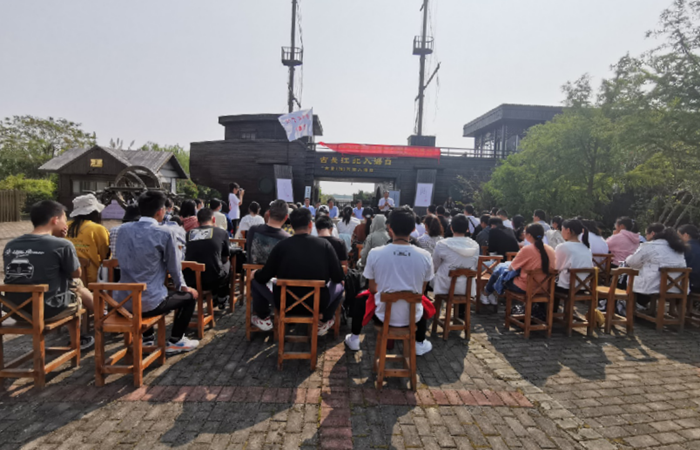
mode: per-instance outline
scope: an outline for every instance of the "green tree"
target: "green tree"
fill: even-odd
[[[143,150],[158,151],[165,152],[169,152],[174,153],[178,161],[186,172],[189,174],[190,156],[189,151],[184,149],[181,145],[161,145],[150,141],[145,144],[138,149]]]
[[[45,119],[27,115],[28,116],[15,116],[6,118],[0,122],[0,179],[13,175],[23,174],[28,178],[45,178],[49,175],[37,169],[47,161],[68,149],[78,147],[89,147],[95,144],[96,138],[94,133],[89,133],[82,130],[80,124],[62,118],[57,119],[50,117]]]
[[[44,200],[53,200],[55,196],[56,185],[52,180],[46,179],[27,179],[22,174],[18,175],[11,175],[0,181],[0,190],[20,190],[27,194],[23,211],[28,212],[34,203]]]

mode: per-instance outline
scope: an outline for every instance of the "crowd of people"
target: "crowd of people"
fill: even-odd
[[[432,205],[422,217],[407,206],[396,207],[387,192],[375,208],[363,207],[361,200],[340,209],[331,200],[313,205],[307,197],[302,204],[290,204],[280,199],[271,202],[263,214],[261,204],[251,201],[243,218],[240,211],[245,191],[232,182],[228,201],[187,199],[177,207],[160,191],[146,191],[136,204],[126,208],[122,224],[109,230],[100,224],[103,207],[91,193],[75,198],[69,222],[64,206],[54,201],[41,201],[32,207],[30,217],[35,230],[8,243],[4,252],[5,284],[47,284],[44,318],[48,323],[74,313],[81,306],[93,314],[92,294],[80,280],[90,283],[103,279],[102,262],[110,257],[119,260],[119,282],[147,284],[142,297],[142,316],[149,317],[174,311],[175,315],[166,351],[170,355],[195,349],[200,343],[185,336],[198,297],[193,274],[181,269],[182,260],[201,262],[206,267],[201,280],[203,289],[212,292],[219,307],[227,308],[231,270],[241,271],[240,267],[231,267],[230,253],[244,251],[239,260],[264,267],[251,275],[252,324],[262,330],[273,329],[273,311],[280,306],[280,292],[275,279],[324,280],[327,284],[321,291],[318,333],[322,337],[333,327],[337,308],[346,307],[352,322],[351,333],[344,338],[348,350],[360,349],[360,337],[368,306],[373,309],[372,321],[382,323],[386,320],[382,292],[407,291],[418,293],[448,294],[451,285],[449,271],[459,268],[477,270],[480,255],[517,255],[511,260],[498,265],[482,293],[472,284],[471,296],[477,297],[488,313],[498,310],[498,296],[506,290],[525,292],[529,271],[558,272],[556,290],[568,293],[571,269],[594,268],[594,254],[612,254],[613,267],[625,266],[640,270],[633,287],[639,307],[645,307],[660,288],[659,267],[691,267],[690,288],[700,293],[700,230],[690,223],[674,229],[654,223],[640,235],[632,218],[620,217],[606,240],[597,222],[583,218],[548,217],[543,210],[534,211],[529,225],[523,216],[509,217],[507,211],[497,208],[477,214],[472,204],[457,210],[451,198],[442,205]],[[426,337],[427,317],[421,304],[416,309],[416,353],[421,356],[433,349]],[[399,301],[392,309],[390,324],[397,327],[409,325],[409,305]],[[245,239],[244,250],[233,248],[230,237]],[[456,285],[456,295],[465,295],[467,283],[463,278]],[[81,336],[81,347],[88,348],[95,342],[90,335]],[[366,287],[374,303],[355,294]],[[153,331],[144,336],[144,345],[154,345]],[[27,296],[9,295],[10,300],[21,305]],[[125,298],[127,293],[114,293],[116,301]],[[23,307],[24,313],[31,315],[31,305]],[[290,288],[303,296],[303,288]],[[169,288],[163,282],[169,274]]]

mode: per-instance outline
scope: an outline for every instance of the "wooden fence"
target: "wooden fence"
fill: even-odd
[[[26,200],[26,193],[18,190],[0,190],[0,222],[13,222],[21,220],[21,212]]]

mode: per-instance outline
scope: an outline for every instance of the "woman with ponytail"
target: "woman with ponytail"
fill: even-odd
[[[542,270],[543,274],[548,274],[555,269],[556,265],[555,263],[556,259],[555,251],[548,245],[543,242],[545,232],[543,226],[535,223],[529,225],[525,230],[525,239],[531,244],[524,247],[520,250],[515,258],[511,263],[510,270],[516,270],[520,269],[520,275],[513,280],[513,286],[507,286],[505,287],[517,292],[525,292],[527,285],[527,271]]]
[[[589,239],[589,232],[580,220],[574,219],[570,219],[563,222],[561,232],[565,242],[557,246],[556,251],[556,268],[559,273],[557,284],[557,290],[563,292],[568,292],[570,287],[570,269],[594,268]]]
[[[360,220],[355,217],[353,213],[353,207],[347,206],[342,209],[341,216],[341,220],[336,224],[339,234],[346,234],[352,237],[355,227],[360,224]]]

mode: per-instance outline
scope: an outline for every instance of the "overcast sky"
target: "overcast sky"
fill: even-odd
[[[83,124],[84,129],[96,132],[102,145],[114,137],[141,145],[147,141],[188,146],[190,142],[222,139],[224,130],[216,121],[219,115],[286,112],[287,70],[280,64],[280,47],[289,45],[291,0],[162,0],[105,2],[90,0],[0,1],[0,116],[25,115],[63,117]],[[437,144],[446,147],[471,147],[471,139],[462,138],[462,125],[502,103],[558,105],[562,98],[560,86],[588,71],[597,82],[609,73],[609,66],[627,52],[637,54],[653,45],[643,34],[657,24],[659,12],[671,2],[663,0],[432,0],[430,22],[436,50],[428,66],[442,62],[439,78],[427,91],[425,134],[437,134]],[[311,107],[320,116],[328,142],[403,144],[413,131],[418,80],[418,57],[412,56],[412,38],[421,32],[420,0],[300,0],[304,53],[302,107]]]

